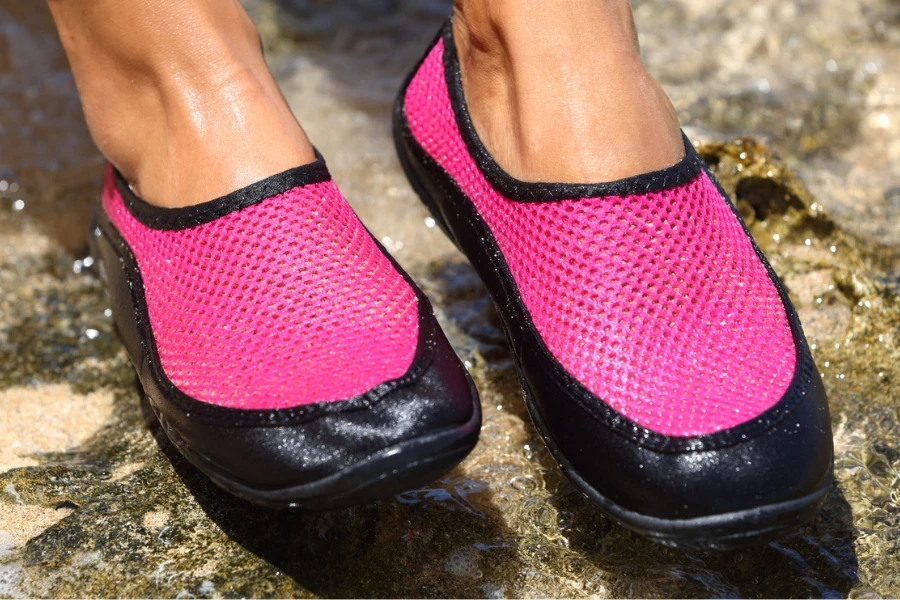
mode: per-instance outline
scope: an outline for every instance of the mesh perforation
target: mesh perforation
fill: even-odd
[[[376,245],[332,181],[297,188],[198,226],[173,232],[145,227],[127,209],[109,174],[103,195],[103,207],[132,249],[141,272],[151,326],[164,372],[179,389],[197,400],[227,407],[254,409],[284,408],[322,401],[336,401],[359,395],[386,381],[402,376],[411,365],[418,338],[418,307],[415,292]]]

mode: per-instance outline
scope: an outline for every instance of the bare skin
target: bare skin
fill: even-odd
[[[460,58],[465,93],[475,128],[497,163],[511,175],[525,181],[551,181],[571,183],[591,183],[609,181],[670,166],[682,159],[684,147],[675,111],[661,87],[647,71],[640,58],[629,0],[455,0],[454,34]]]
[[[316,158],[311,144],[291,112],[264,61],[256,29],[237,0],[49,0],[49,4],[72,69],[92,137],[102,153],[117,167],[139,195],[158,206],[177,207],[201,203]]]
[[[291,112],[264,61],[255,27],[237,0],[48,0],[73,71],[91,134],[98,147],[144,199],[159,206],[180,207],[204,202],[284,170],[315,160],[311,143]],[[464,87],[475,127],[499,164],[513,176],[528,181],[596,182],[611,180],[672,165],[684,154],[678,124],[670,102],[640,61],[628,0],[456,0],[454,28],[463,66]]]

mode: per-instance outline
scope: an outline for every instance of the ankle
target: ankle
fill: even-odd
[[[148,202],[165,206],[186,206],[216,197],[284,170],[314,160],[312,147],[287,105],[264,60],[255,28],[237,0],[193,0],[189,2],[145,2],[141,0],[120,0],[114,7],[92,0],[51,0],[51,7],[74,74],[91,134],[99,149]]]
[[[602,46],[610,59],[618,57],[640,60],[637,40],[629,0],[543,0],[539,2],[524,0],[454,0],[454,32],[465,43],[470,42],[474,60],[503,54],[511,61],[524,62],[549,52],[555,57],[568,58],[572,49],[592,45]]]
[[[475,127],[498,163],[513,176],[523,180],[583,183],[615,179],[669,166],[683,157],[683,146],[672,104],[641,62],[628,1],[548,0],[544,2],[469,0],[455,1],[454,33],[467,101]]]
[[[313,148],[297,122],[262,60],[227,57],[216,67],[197,71],[177,68],[154,72],[153,76],[137,79],[129,87],[101,96],[85,93],[85,111],[93,137],[101,151],[119,170],[138,195],[154,204],[171,207],[190,205],[223,195],[269,176],[315,159]],[[98,98],[104,102],[101,107],[94,106]]]
[[[152,203],[170,207],[190,205],[221,196],[275,174],[315,160],[314,150],[268,72],[237,65],[219,72],[213,79],[161,87],[158,117],[153,119],[140,143],[109,156],[140,196]]]

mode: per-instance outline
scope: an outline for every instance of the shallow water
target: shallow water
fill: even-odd
[[[701,146],[791,292],[826,381],[834,419],[837,486],[816,521],[782,541],[731,554],[683,552],[657,546],[611,523],[574,491],[554,465],[527,418],[509,353],[484,290],[471,268],[429,220],[399,171],[389,140],[388,114],[393,93],[447,11],[446,2],[392,0],[248,2],[286,95],[361,217],[433,298],[448,335],[476,378],[486,415],[481,444],[463,465],[434,485],[365,507],[318,515],[260,510],[217,490],[178,456],[152,419],[106,312],[109,305],[84,248],[84,233],[103,164],[86,135],[74,90],[43,4],[0,0],[0,411],[0,596],[262,596],[895,596],[900,595],[900,419],[900,251],[898,73],[885,67],[898,62],[897,3],[636,1],[643,51],[671,94],[692,138],[715,140],[745,132],[767,138],[786,163],[752,140]],[[796,179],[794,171],[810,184],[812,195]]]

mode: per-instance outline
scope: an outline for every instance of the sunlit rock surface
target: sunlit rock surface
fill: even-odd
[[[897,201],[898,75],[884,67],[896,59],[896,4],[874,2],[799,4],[762,0],[751,2],[636,2],[647,60],[667,86],[692,138],[710,140],[744,132],[762,133],[815,188],[813,197],[774,151],[749,138],[698,146],[728,190],[795,301],[829,393],[834,421],[837,483],[817,520],[783,541],[731,554],[694,553],[661,548],[611,523],[574,491],[553,463],[528,420],[508,351],[483,288],[472,270],[431,222],[402,177],[390,144],[388,118],[392,94],[448,9],[445,3],[424,1],[249,2],[287,96],[363,220],[434,299],[447,333],[476,378],[486,415],[482,441],[466,463],[436,484],[369,506],[320,515],[260,510],[221,492],[179,457],[153,420],[108,315],[108,302],[84,247],[85,231],[103,165],[86,135],[70,79],[43,3],[0,0],[0,596],[777,596],[900,596],[900,236]]]

